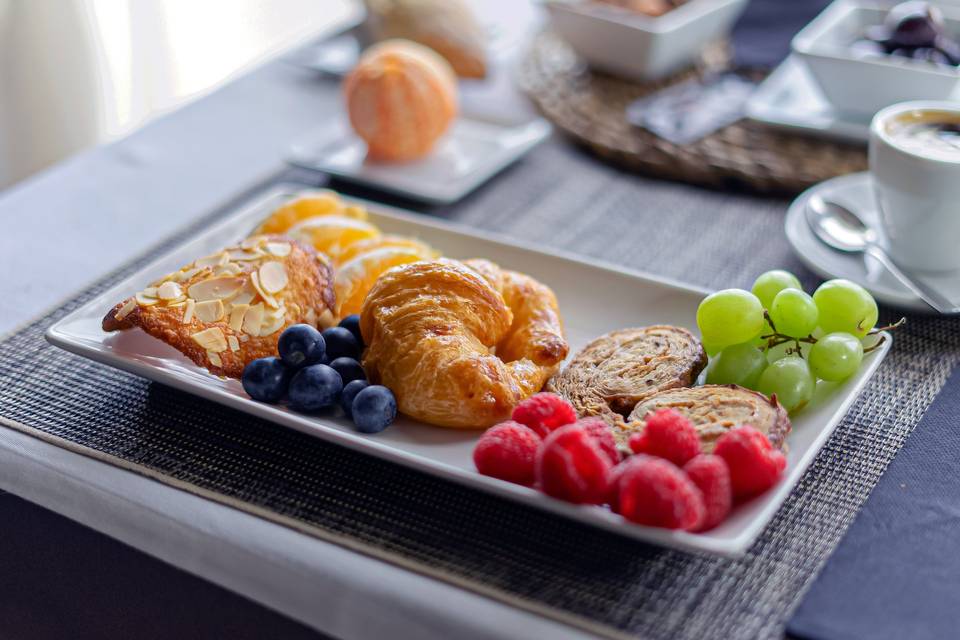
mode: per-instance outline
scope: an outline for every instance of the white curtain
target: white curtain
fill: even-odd
[[[359,18],[360,0],[0,0],[0,189],[76,151],[130,131],[148,119],[210,89],[269,56]]]

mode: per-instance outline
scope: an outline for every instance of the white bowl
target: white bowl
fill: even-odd
[[[805,61],[825,96],[837,109],[847,112],[871,115],[889,105],[910,100],[948,100],[954,93],[960,80],[960,69],[889,55],[857,57],[851,52],[850,45],[863,37],[864,30],[870,26],[882,24],[890,5],[885,6],[853,0],[836,0],[793,38],[792,50]],[[960,10],[955,6],[939,6],[944,15],[947,31],[955,36],[960,34]]]
[[[694,62],[707,44],[727,34],[749,0],[692,0],[658,17],[650,17],[589,0],[545,0],[544,4],[549,12],[552,26],[591,67],[637,80],[652,80],[666,76]]]

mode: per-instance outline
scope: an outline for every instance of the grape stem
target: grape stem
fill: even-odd
[[[802,356],[802,343],[809,344],[816,344],[818,340],[812,334],[806,337],[798,338],[779,333],[766,308],[764,311],[764,318],[774,333],[761,335],[760,339],[767,341],[764,350],[768,350],[780,345],[792,342],[795,343],[795,347],[790,348],[787,353],[795,353]],[[901,317],[903,318],[892,324],[872,329],[867,335],[874,336],[886,331],[890,331],[895,330],[905,325],[907,321],[905,317]],[[864,353],[868,353],[873,351],[880,347],[885,341],[885,336],[881,335],[878,341],[874,344],[864,349]]]
[[[892,324],[881,327],[876,327],[870,331],[868,335],[875,335],[880,333],[884,331],[888,331],[895,330],[903,326],[907,323],[907,319],[905,317],[901,317],[901,319],[896,322]]]

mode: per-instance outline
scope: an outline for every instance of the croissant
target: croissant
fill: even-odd
[[[394,392],[400,412],[425,423],[454,428],[483,428],[508,418],[515,404],[540,390],[569,352],[555,296],[549,288],[526,275],[501,269],[489,261],[473,261],[473,268],[455,260],[440,259],[407,264],[391,269],[381,276],[365,299],[361,312],[360,328],[367,346],[363,364],[371,381],[384,384]]]
[[[324,255],[284,236],[261,235],[246,239],[240,244],[199,259],[164,277],[113,307],[103,319],[102,328],[108,332],[139,327],[150,335],[169,344],[214,374],[239,378],[246,364],[258,358],[277,354],[277,338],[285,327],[298,323],[318,324],[333,316],[334,296],[332,265]]]

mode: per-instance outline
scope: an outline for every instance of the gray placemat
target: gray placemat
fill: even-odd
[[[327,539],[508,602],[613,637],[691,638],[778,637],[804,590],[891,459],[960,358],[960,336],[953,321],[913,317],[871,383],[766,531],[743,559],[732,560],[667,551],[625,539],[332,445],[63,352],[44,343],[41,332],[53,321],[148,260],[146,256],[86,290],[73,301],[0,342],[0,420],[13,427]],[[758,272],[774,267],[787,267],[814,281],[790,255],[781,231],[785,203],[641,179],[605,166],[562,144],[552,141],[455,208],[433,213],[486,229],[711,287],[747,286]],[[163,252],[191,234],[189,229],[152,253]]]

